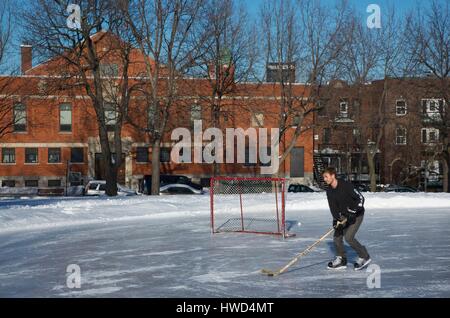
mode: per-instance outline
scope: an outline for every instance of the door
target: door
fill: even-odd
[[[302,147],[295,147],[291,150],[290,159],[290,177],[304,177],[304,148]]]

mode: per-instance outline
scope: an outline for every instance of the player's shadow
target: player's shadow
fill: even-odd
[[[327,263],[326,260],[324,260],[322,261],[311,264],[303,266],[297,267],[287,271],[286,273],[294,272],[300,270],[304,269],[309,268],[320,265],[325,266],[323,265]]]
[[[304,269],[309,268],[320,265],[324,267],[326,266],[326,264],[334,257],[330,257],[330,259],[325,259],[322,261],[307,265],[303,266],[300,266],[287,271],[288,272],[293,272]],[[351,264],[351,260],[355,259],[358,257],[355,251],[345,243],[344,242],[348,260]],[[327,246],[330,251],[331,255],[335,255],[335,249],[334,244],[331,240],[331,242],[327,242]]]
[[[285,223],[286,231],[292,230],[291,229],[295,227],[293,226],[298,226],[298,222],[294,220],[286,220]]]

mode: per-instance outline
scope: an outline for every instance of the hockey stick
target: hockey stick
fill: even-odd
[[[291,266],[297,262],[300,258],[304,256],[308,253],[317,245],[321,242],[335,230],[334,226],[333,228],[330,229],[319,239],[303,251],[297,255],[286,265],[282,268],[278,270],[274,271],[266,270],[268,269],[263,269],[261,270],[262,274],[264,274],[270,276],[277,276],[283,273]],[[341,222],[338,222],[338,226],[340,224],[345,224],[347,220],[345,220]]]

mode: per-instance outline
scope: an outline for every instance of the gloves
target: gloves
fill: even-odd
[[[333,219],[333,228],[336,230],[341,230],[345,228],[343,227],[345,227],[347,223],[347,219],[346,218],[342,218],[339,220]]]
[[[364,212],[364,208],[359,206],[355,207],[357,208],[352,209],[348,207],[347,206],[347,210],[345,213],[346,219],[347,217],[348,224],[353,224],[355,221],[357,216]]]

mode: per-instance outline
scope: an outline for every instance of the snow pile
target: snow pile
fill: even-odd
[[[67,226],[144,219],[161,219],[188,218],[196,216],[209,219],[210,211],[210,199],[208,195],[181,195],[179,196],[163,196],[153,197],[149,196],[119,197],[114,198],[100,197],[89,198],[85,197],[75,198],[41,198],[6,200],[0,200],[0,233],[52,227]],[[450,194],[444,193],[365,193],[367,210],[385,211],[427,208],[448,208],[450,214]],[[309,211],[328,210],[328,205],[325,193],[288,193],[286,199],[286,214],[288,218],[299,213],[303,214]],[[243,200],[246,213],[260,213],[264,214],[273,213],[274,199],[273,194],[258,194],[256,195],[244,195]],[[227,196],[222,198],[218,198],[214,205],[218,212],[231,214],[239,209],[239,198],[234,196]]]

